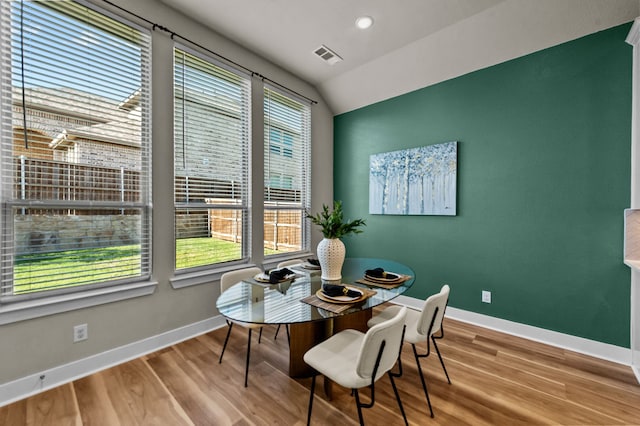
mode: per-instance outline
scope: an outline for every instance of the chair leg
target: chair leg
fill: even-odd
[[[274,339],[275,340],[277,340],[277,338],[281,325],[282,324],[278,324],[278,325],[275,332]]]
[[[250,358],[250,350],[252,333],[252,329],[249,328],[248,331],[247,356],[246,354],[246,358],[245,375],[244,387],[248,387],[248,374]]]
[[[228,327],[228,331],[224,342],[222,351],[219,359],[219,363],[221,363],[230,335],[233,324],[232,322],[227,321]]]
[[[434,416],[426,384],[419,359],[419,357],[415,344],[412,344],[412,346],[416,362],[418,368],[418,372],[421,380],[423,389],[427,400],[430,412],[430,416],[433,418]]]
[[[261,343],[261,339],[263,328],[264,327],[260,327],[259,332],[259,337],[258,341],[259,345]]]
[[[397,360],[398,369],[398,373],[392,373],[389,370],[389,374],[391,374],[395,377],[399,377],[398,378],[403,376],[402,357],[402,349],[404,344],[404,340],[401,343],[399,352]],[[403,327],[403,335],[402,333],[403,340],[404,338],[404,332],[406,328],[406,325],[404,329]]]
[[[404,420],[405,425],[408,425],[408,423],[404,409],[401,401],[400,396],[395,383],[394,376],[391,372],[387,372],[390,379],[394,392],[397,401]]]
[[[307,426],[309,426],[311,417],[314,394],[316,382],[316,375],[315,373],[312,377],[312,381],[310,391],[310,396],[308,408]]]
[[[359,394],[358,389],[352,389],[355,395],[356,402],[359,420],[359,425],[364,426],[364,423],[362,411],[362,406],[360,402]]]
[[[289,346],[290,346],[290,334],[288,324],[285,324],[285,326],[287,334],[287,338]],[[281,327],[281,324],[278,324],[274,337],[274,340],[277,340],[277,338],[279,331]]]
[[[435,348],[441,364],[449,384],[451,384],[451,382],[447,371],[442,357],[436,342],[432,335],[432,341]]]

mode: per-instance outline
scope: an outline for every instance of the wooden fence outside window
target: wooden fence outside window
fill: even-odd
[[[93,201],[136,202],[140,197],[139,171],[121,168],[112,168],[48,160],[28,158],[22,156],[15,158],[14,199],[21,200],[62,201]],[[242,232],[242,210],[214,208],[215,204],[229,204],[236,196],[233,182],[209,179],[177,177],[176,182],[176,193],[180,201],[199,199],[213,206],[208,212],[204,211],[179,214],[176,218],[177,238],[204,237],[211,237],[240,243]],[[264,218],[264,247],[277,250],[292,251],[301,249],[301,229],[304,212],[300,209],[292,209],[291,204],[280,201],[266,202]],[[291,190],[270,190],[271,199],[294,199],[299,195]],[[87,209],[64,209],[68,215],[95,215],[97,210]],[[117,215],[138,214],[132,211],[115,209],[111,211],[100,210],[101,215]],[[24,210],[24,215],[41,215],[50,214],[50,210],[29,208]],[[26,242],[29,236],[23,236]],[[43,231],[56,232],[52,229]],[[283,208],[277,209],[280,204]]]

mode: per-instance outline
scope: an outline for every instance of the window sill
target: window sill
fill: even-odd
[[[258,266],[254,264],[236,264],[234,265],[212,270],[207,270],[195,272],[189,272],[178,275],[170,279],[170,282],[173,289],[178,289],[198,285],[211,283],[219,280],[223,273],[242,268]]]
[[[315,254],[312,252],[298,252],[284,256],[277,256],[279,257],[265,259],[264,267],[267,269],[275,268],[277,264],[284,261],[296,259],[304,260],[305,259],[315,257]]]
[[[147,281],[139,283],[128,284],[69,294],[8,304],[0,307],[0,325],[8,324],[21,321],[70,311],[94,306],[147,295],[153,294],[157,285],[156,281]]]

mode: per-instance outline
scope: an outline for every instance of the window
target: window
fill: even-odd
[[[304,215],[310,206],[310,105],[286,95],[267,85],[264,91],[264,175],[265,188],[264,209],[264,237],[265,257],[280,254],[285,252],[308,251],[310,246],[308,225]]]
[[[249,225],[249,204],[250,82],[247,76],[227,69],[186,50],[175,48],[174,87],[174,160],[175,232],[176,270],[205,267],[225,262],[238,261],[249,257],[250,240]]]
[[[276,172],[272,172],[270,175],[269,181],[266,185],[270,188],[293,189],[293,176],[280,173]]]
[[[280,129],[275,128],[271,128],[269,135],[269,141],[270,153],[273,154],[283,156],[289,158],[293,158],[293,135]]]
[[[1,75],[11,77],[1,79],[2,131],[0,141],[2,222],[0,304],[41,296],[49,296],[138,281],[150,277],[150,161],[149,110],[150,38],[148,33],[134,26],[73,2],[3,1],[0,5]]]

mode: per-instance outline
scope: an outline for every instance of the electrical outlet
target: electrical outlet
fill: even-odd
[[[73,341],[74,343],[82,341],[88,339],[88,328],[87,324],[81,324],[73,327]]]
[[[482,293],[482,302],[485,303],[491,303],[491,293],[492,292],[483,290]]]

